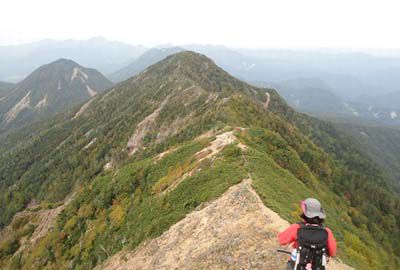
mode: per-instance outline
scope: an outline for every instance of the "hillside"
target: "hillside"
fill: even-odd
[[[52,63],[40,67],[21,82],[16,85],[11,89],[9,94],[0,101],[0,132],[10,128],[23,126],[37,120],[41,120],[87,100],[108,88],[112,85],[105,77],[96,70],[83,67],[73,61],[64,59],[60,59]]]
[[[10,83],[2,82],[0,82],[0,99],[4,98],[4,96],[8,94],[11,89],[13,88],[14,84]]]
[[[364,125],[353,123],[346,123],[344,124],[340,124],[341,128],[357,141],[364,152],[368,154],[372,160],[373,160],[383,168],[391,180],[392,184],[400,191],[400,147],[397,145],[400,140],[400,130],[388,127]]]
[[[339,242],[339,257],[357,269],[395,269],[399,267],[398,248],[400,202],[398,196],[385,185],[384,175],[372,161],[356,147],[354,141],[330,124],[298,113],[291,109],[274,90],[254,87],[236,79],[221,69],[205,56],[190,52],[182,52],[170,56],[134,77],[95,97],[79,108],[67,112],[36,128],[33,134],[13,133],[2,142],[4,146],[0,159],[0,223],[8,232],[0,243],[0,264],[3,268],[32,269],[90,269],[101,264],[115,254],[131,250],[141,251],[141,245],[158,237],[187,221],[185,217],[197,215],[193,210],[207,211],[207,206],[224,199],[224,192],[246,179],[252,179],[251,185],[264,205],[289,222],[298,222],[298,202],[306,197],[314,196],[321,200],[329,217],[327,225],[332,228]],[[60,208],[64,208],[49,226],[42,226],[36,214]],[[50,231],[34,241],[30,240],[44,227]],[[12,218],[18,213],[33,213],[31,218]],[[277,229],[264,227],[271,235],[271,240]],[[257,238],[255,234],[249,233],[248,239]],[[223,224],[223,216],[215,221]],[[215,261],[222,258],[217,251]],[[11,141],[20,143],[9,147]],[[165,245],[159,250],[168,250]],[[212,252],[212,246],[205,254]]]

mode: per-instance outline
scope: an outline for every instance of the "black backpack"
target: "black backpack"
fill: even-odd
[[[298,252],[295,270],[305,270],[308,263],[312,263],[312,270],[325,270],[326,259],[326,255],[328,236],[327,232],[323,226],[317,226],[302,224],[299,225],[302,226],[298,229],[297,236],[298,248]]]

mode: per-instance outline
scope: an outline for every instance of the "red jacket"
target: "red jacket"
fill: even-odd
[[[300,227],[300,225],[298,224],[294,224],[289,227],[289,228],[282,232],[278,234],[279,243],[282,245],[292,244],[293,249],[298,247],[297,238],[297,232]],[[332,257],[336,255],[336,241],[331,230],[329,228],[325,228],[328,234],[328,239],[327,243],[328,255]]]

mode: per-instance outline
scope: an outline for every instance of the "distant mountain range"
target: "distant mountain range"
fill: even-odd
[[[99,93],[112,86],[112,83],[99,72],[93,69],[83,67],[71,60],[64,59],[60,59],[52,63],[40,67],[25,79],[8,90],[8,94],[3,97],[0,101],[0,130],[6,130],[12,127],[19,127],[35,121],[49,117],[55,113],[63,111],[89,99]]]
[[[191,44],[180,47],[205,54],[212,59],[220,66],[229,72],[242,79],[248,81],[277,82],[298,80],[300,78],[315,78],[329,85],[330,91],[345,101],[357,101],[360,96],[379,96],[389,94],[400,90],[400,79],[398,75],[400,67],[400,58],[379,57],[363,53],[346,51],[320,50],[309,51],[305,50],[243,49],[236,49],[223,46]],[[120,78],[126,79],[128,74],[136,74],[145,68],[144,63],[153,63],[155,59],[161,59],[177,50],[172,48],[150,50],[149,54],[143,54],[138,62],[133,61],[129,68],[121,69],[121,74],[131,69],[135,72],[128,72]],[[117,73],[110,76],[112,80],[119,81]]]
[[[398,92],[393,92],[382,95],[376,96],[364,96],[357,98],[360,103],[366,104],[372,107],[376,107],[392,109],[396,111],[400,110],[400,91],[396,91]]]
[[[321,80],[315,79],[308,79],[300,78],[302,79],[297,79],[273,83],[269,83],[255,82],[254,84],[265,87],[274,87],[290,106],[301,112],[322,117],[337,116],[352,116],[352,112],[341,98],[334,94],[329,86]]]
[[[60,58],[64,58],[71,59],[83,65],[94,68],[105,74],[111,73],[123,67],[146,50],[144,46],[134,46],[119,42],[109,41],[103,38],[93,38],[88,40],[67,40],[63,41],[45,40],[29,44],[6,46],[0,46],[0,80],[17,82],[20,81],[37,68],[47,63],[52,62]]]
[[[331,87],[321,80],[317,79],[309,79],[302,78],[298,79],[273,83],[255,82],[253,84],[266,87],[273,87],[279,92],[288,104],[297,110],[318,117],[326,119],[334,119],[349,122],[359,121],[361,123],[379,125],[400,126],[400,109],[393,109],[389,107],[381,107],[373,105],[361,99],[358,101],[346,101],[334,93]]]
[[[151,65],[163,59],[168,56],[173,54],[184,50],[183,48],[177,47],[169,47],[167,48],[154,48],[149,50],[145,52],[130,63],[130,64],[123,68],[108,76],[109,79],[114,82],[120,82],[129,78],[139,73],[144,70]]]
[[[225,70],[246,81],[276,82],[292,80],[300,78],[317,78],[329,84],[333,93],[346,101],[356,99],[362,96],[379,96],[400,91],[400,79],[398,75],[400,70],[400,58],[349,51],[331,50],[296,50],[274,49],[250,49],[230,48],[223,46],[190,44],[179,47],[202,53],[208,56]],[[155,61],[159,60],[171,53],[176,52],[177,47],[165,48],[158,47],[143,55],[148,49],[142,46],[135,46],[113,41],[109,41],[102,38],[96,38],[79,42],[74,40],[60,41],[47,40],[29,44],[13,46],[0,46],[0,81],[19,81],[36,68],[44,64],[60,58],[66,58],[71,59],[83,65],[95,68],[107,75],[114,81],[121,81],[138,72]]]

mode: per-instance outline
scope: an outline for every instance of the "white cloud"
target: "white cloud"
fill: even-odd
[[[122,40],[130,43],[151,45],[170,42],[177,44],[192,43],[208,43],[247,47],[319,47],[362,48],[400,48],[400,37],[397,33],[397,27],[400,23],[400,1],[392,0],[371,1],[367,0],[337,0],[333,1],[315,0],[272,0],[248,0],[244,1],[230,0],[154,0],[132,1],[115,0],[111,1],[87,0],[13,0],[1,2],[0,31],[0,44],[5,44],[32,41],[45,38],[60,39],[84,39],[100,35],[110,39]]]

